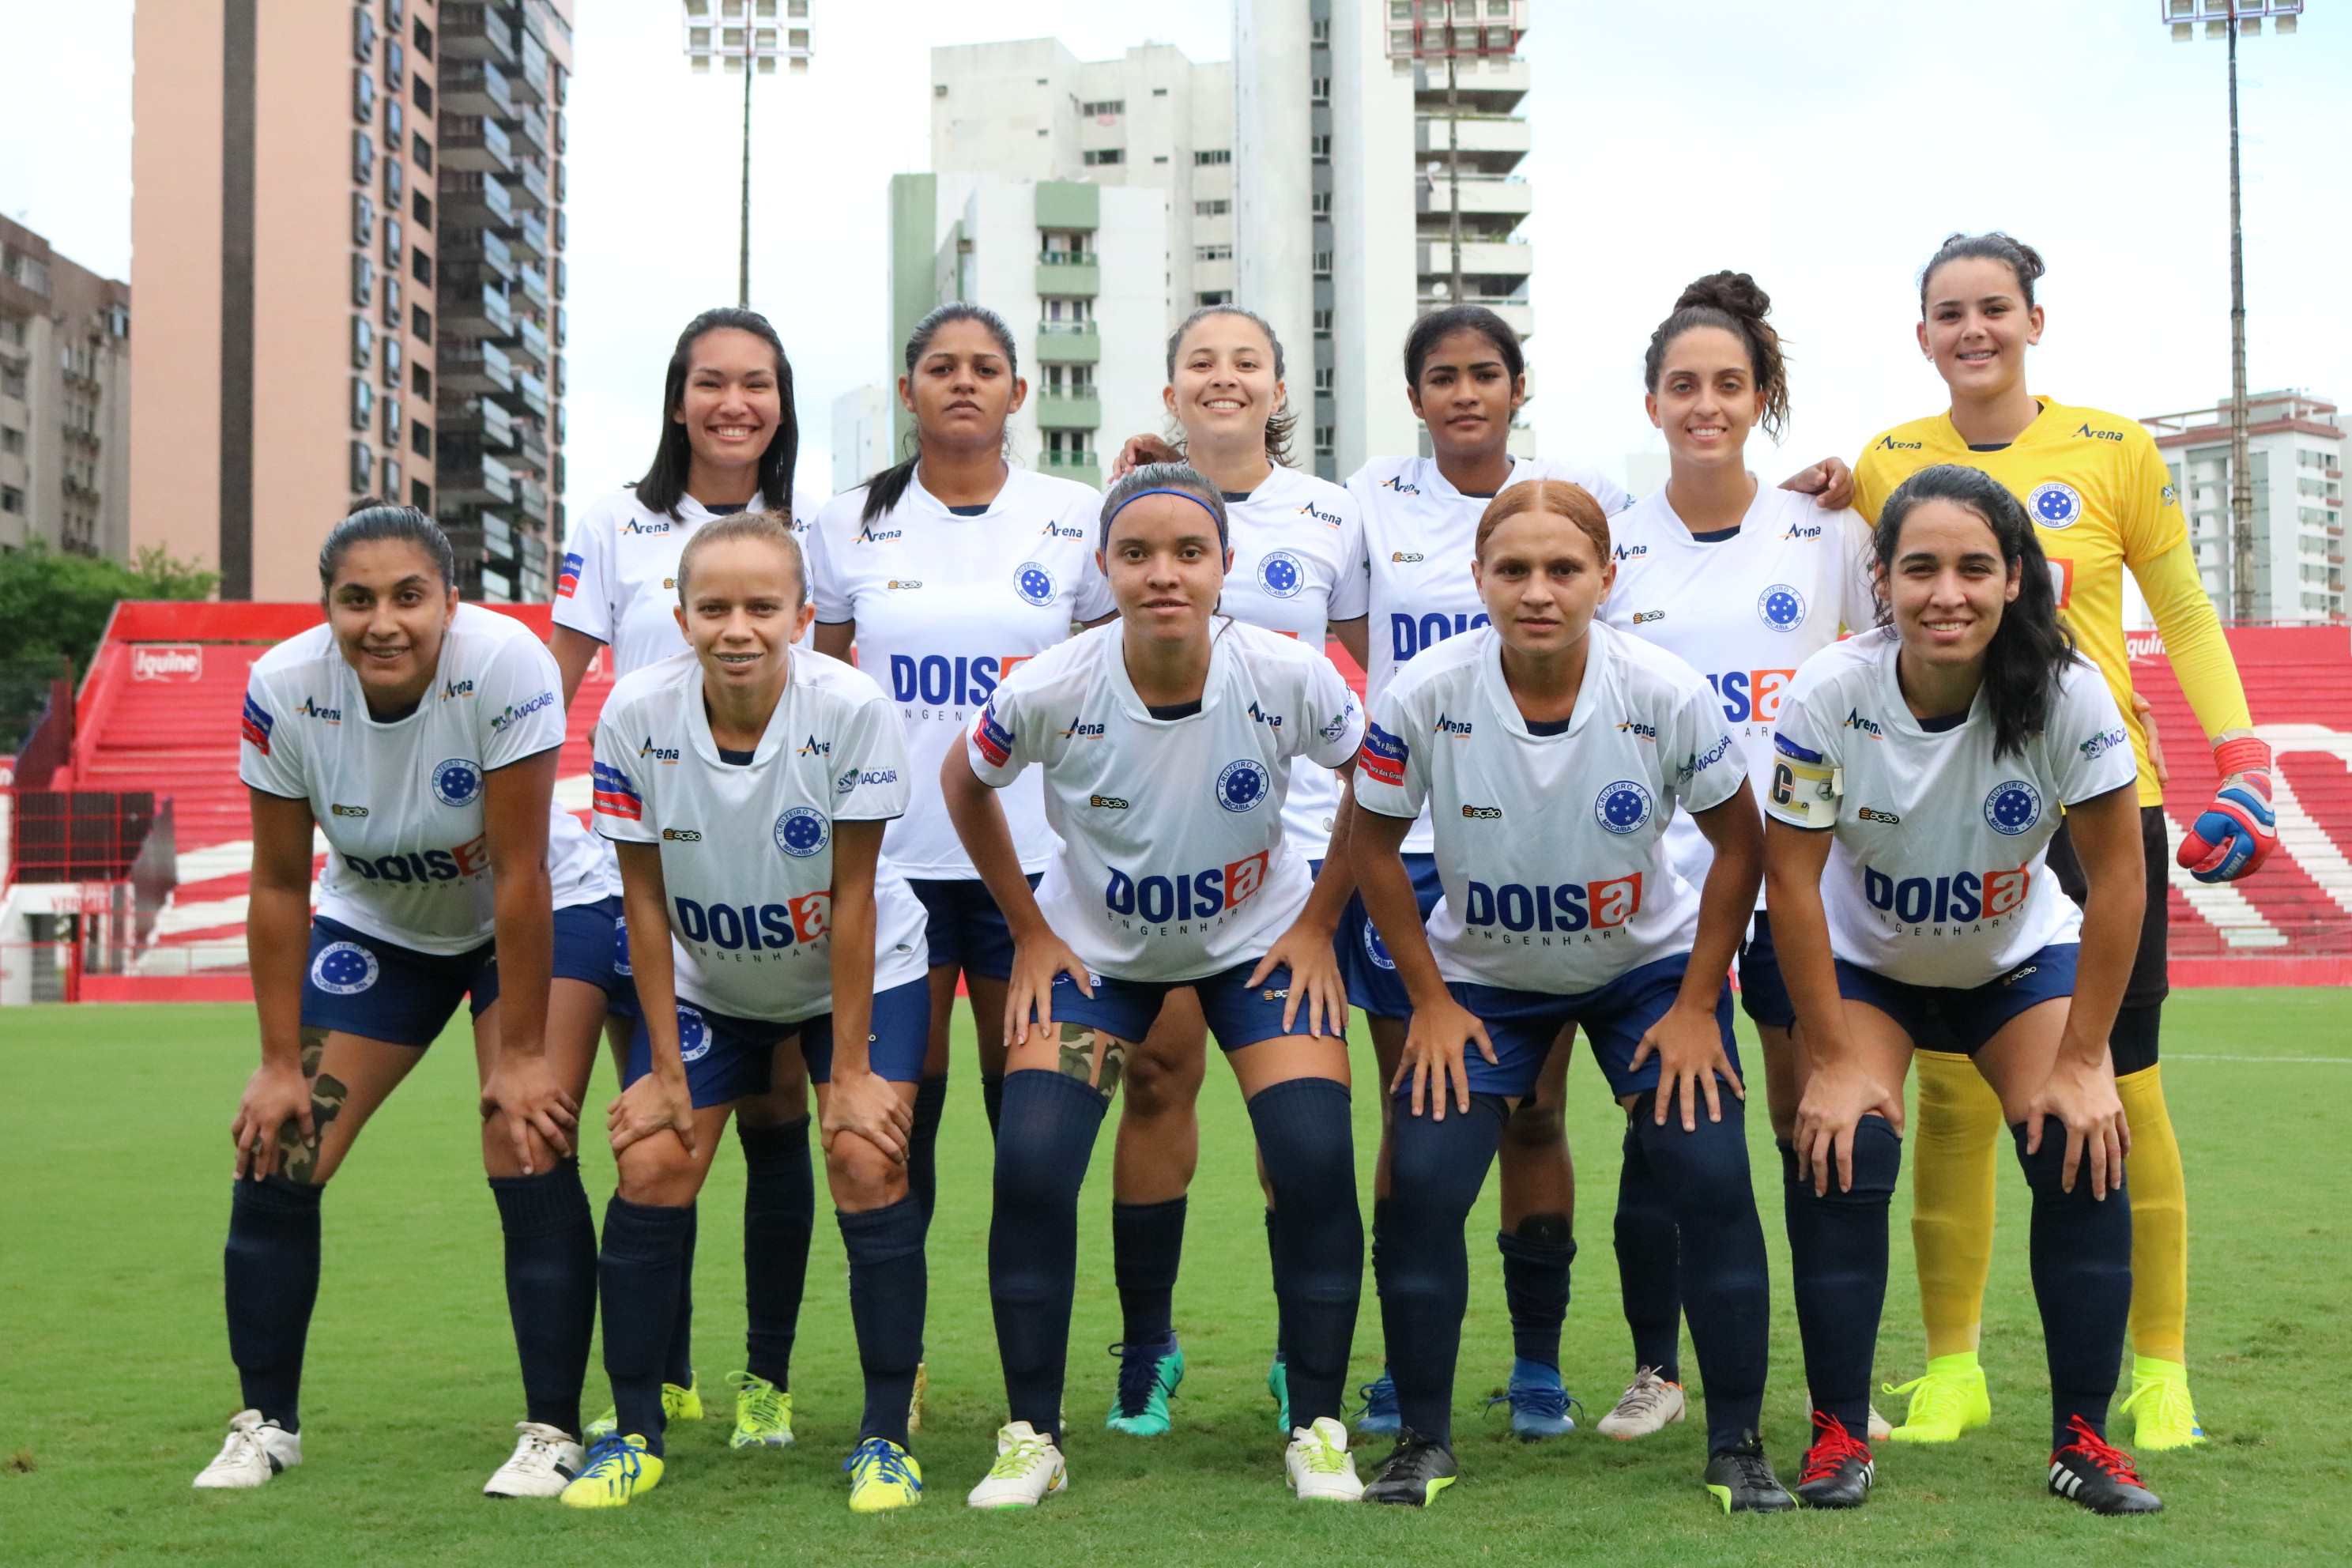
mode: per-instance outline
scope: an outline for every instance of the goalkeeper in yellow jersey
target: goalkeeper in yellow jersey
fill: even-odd
[[[2084,653],[2098,665],[2126,717],[2137,754],[2149,906],[2131,980],[2110,1037],[2115,1072],[2131,1134],[2126,1182],[2133,1224],[2132,1388],[2122,1407],[2135,1418],[2136,1447],[2157,1451],[2202,1441],[2186,1373],[2187,1225],[2184,1173],[2162,1092],[2157,1057],[2167,973],[2168,834],[2144,717],[2134,706],[2121,618],[2123,573],[2130,571],[2152,613],[2181,687],[2213,744],[2221,787],[2180,844],[2177,861],[2200,881],[2227,881],[2253,872],[2276,846],[2267,746],[2256,737],[2232,657],[2201,582],[2170,475],[2152,440],[2134,420],[2030,394],[2025,355],[2044,330],[2033,290],[2044,265],[2033,249],[1998,233],[1948,237],[1922,272],[1918,344],[1950,389],[1950,408],[1874,437],[1855,464],[1855,508],[1874,522],[1884,500],[1912,473],[1938,462],[1973,466],[2000,481],[2023,502],[2049,560],[2061,612]],[[1992,1237],[2000,1105],[1959,1053],[1920,1050],[1913,1229],[1930,1358],[1926,1374],[1902,1388],[1912,1399],[1896,1440],[1949,1441],[1990,1418],[1989,1393],[1976,1351]],[[2063,887],[2080,901],[2083,874],[2063,827],[2048,858]]]

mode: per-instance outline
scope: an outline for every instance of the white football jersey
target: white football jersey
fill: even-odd
[[[1116,608],[1094,555],[1100,495],[1074,481],[1014,468],[985,513],[957,516],[913,478],[897,507],[869,525],[861,521],[867,489],[848,490],[822,508],[809,539],[814,604],[820,623],[855,622],[857,663],[888,693],[904,724],[917,785],[906,812],[887,831],[885,853],[910,877],[971,880],[978,876],[950,822],[936,782],[940,763],[995,689],[1024,661],[1068,638],[1073,622],[1098,619]],[[1034,782],[1005,791],[1002,799],[1025,872],[1042,872],[1054,855],[1042,797]]]
[[[1291,637],[1318,649],[1327,642],[1331,595],[1344,572],[1360,567],[1362,548],[1360,508],[1345,488],[1296,469],[1279,467],[1243,501],[1226,500],[1233,558],[1220,607],[1241,622]],[[1295,759],[1284,814],[1286,835],[1292,847],[1311,861],[1325,858],[1342,795],[1338,774],[1303,756]]]
[[[1852,510],[1823,511],[1811,498],[1760,484],[1738,531],[1727,540],[1696,540],[1660,489],[1610,521],[1617,579],[1599,615],[1606,623],[1674,652],[1704,674],[1719,700],[1722,715],[1746,756],[1759,806],[1772,780],[1772,725],[1796,668],[1819,649],[1876,623],[1876,603],[1870,573],[1870,528]],[[1683,816],[1668,828],[1667,850],[1684,879],[1702,885],[1713,852],[1695,823]]]
[[[358,678],[325,624],[278,645],[254,662],[242,715],[239,776],[247,786],[271,795],[307,800],[331,849],[320,879],[317,913],[401,947],[443,955],[466,952],[493,935],[493,889],[483,815],[486,773],[562,745],[566,732],[556,668],[545,647],[518,620],[476,605],[461,605],[444,637],[433,686],[414,713],[383,724],[370,718]],[[591,839],[576,832],[551,835],[547,857],[556,907],[604,897],[603,859]]]
[[[1492,498],[1464,494],[1444,479],[1434,458],[1374,458],[1346,482],[1362,510],[1363,556],[1334,594],[1330,613],[1335,621],[1368,617],[1367,702],[1375,704],[1402,665],[1440,642],[1489,623],[1471,576],[1476,523]],[[1581,485],[1613,516],[1629,502],[1622,487],[1596,469],[1569,461],[1516,458],[1504,487],[1535,479],[1560,479]],[[1426,819],[1410,832],[1403,847],[1406,853],[1429,852],[1433,842]]]
[[[1990,983],[2046,945],[2077,941],[2081,913],[2045,868],[2046,846],[2060,824],[2061,809],[2134,784],[2137,764],[2122,716],[2097,669],[2079,658],[2062,674],[2045,732],[2028,740],[2021,753],[1995,760],[1992,724],[1981,689],[1963,723],[1946,731],[1925,731],[1913,717],[1896,682],[1899,636],[1889,626],[1832,646],[1805,662],[1783,701],[1776,732],[1775,776],[1765,803],[1768,813],[1796,826],[1831,827],[1835,836],[1822,886],[1833,950],[1838,957],[1898,981],[1937,987],[1971,987]]]
[[[594,819],[599,832],[614,841],[658,844],[667,900],[678,997],[736,1016],[791,1024],[832,1009],[830,955],[834,822],[889,819],[904,810],[908,794],[907,749],[901,729],[878,688],[853,666],[795,647],[788,683],[749,764],[722,762],[711,735],[698,661],[689,651],[624,678],[609,695],[595,731]],[[928,967],[924,911],[901,875],[885,858],[877,868],[876,992],[923,978]]]
[[[1204,977],[1264,953],[1303,909],[1313,883],[1304,858],[1286,838],[1282,814],[1294,757],[1335,769],[1356,752],[1364,721],[1354,696],[1321,648],[1239,623],[1219,620],[1200,712],[1167,721],[1151,718],[1128,676],[1118,622],[1083,633],[1032,660],[996,691],[971,728],[968,755],[979,778],[1001,788],[1036,763],[1044,776],[1045,814],[1062,842],[1037,893],[1042,913],[1091,971],[1131,981],[1186,981]]]
[[[552,606],[552,622],[610,645],[613,674],[621,677],[688,648],[677,622],[677,568],[686,542],[697,528],[717,516],[690,496],[681,496],[675,518],[646,509],[631,485],[606,491],[586,505],[569,526]],[[819,506],[814,498],[795,488],[792,497],[795,531],[803,539]]]
[[[1582,686],[1564,733],[1531,734],[1504,681],[1499,635],[1486,627],[1417,658],[1376,702],[1354,786],[1364,808],[1396,817],[1423,815],[1433,824],[1442,897],[1425,922],[1434,954],[1445,979],[1556,994],[1580,994],[1632,969],[1691,949],[1696,934],[1700,891],[1676,873],[1662,840],[1675,810],[1705,811],[1733,796],[1746,774],[1707,682],[1675,656],[1595,623]]]

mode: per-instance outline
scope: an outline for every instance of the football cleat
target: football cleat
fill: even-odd
[[[559,1427],[524,1420],[515,1425],[520,1436],[513,1453],[487,1482],[483,1489],[488,1496],[541,1498],[559,1496],[586,1465],[585,1450]]]
[[[1796,1501],[1782,1487],[1763,1451],[1759,1437],[1750,1431],[1739,1443],[1710,1454],[1704,1474],[1703,1485],[1727,1514],[1740,1511],[1776,1512],[1795,1509]]]
[[[792,1429],[793,1395],[778,1389],[769,1380],[740,1371],[729,1374],[728,1384],[736,1394],[734,1429],[729,1441],[731,1448],[762,1447],[778,1448],[791,1446],[794,1440]]]
[[[701,1420],[705,1415],[698,1393],[698,1378],[690,1374],[689,1384],[684,1387],[665,1383],[662,1389],[662,1405],[665,1426],[685,1420]],[[589,1423],[583,1434],[592,1446],[599,1439],[614,1435],[617,1430],[617,1411],[609,1405],[603,1414]]]
[[[1294,1430],[1291,1421],[1286,1361],[1283,1351],[1276,1350],[1265,1380],[1267,1391],[1276,1403],[1278,1429],[1286,1435]]]
[[[1668,1425],[1682,1422],[1685,1415],[1685,1397],[1681,1384],[1664,1379],[1655,1367],[1643,1366],[1611,1411],[1601,1418],[1596,1426],[1600,1433],[1623,1441],[1657,1433]]]
[[[299,1434],[287,1432],[274,1421],[265,1421],[257,1410],[247,1409],[231,1418],[229,1434],[220,1452],[193,1480],[194,1488],[208,1489],[247,1489],[260,1487],[284,1469],[301,1462]]]
[[[1854,1438],[1841,1421],[1816,1409],[1811,1417],[1817,1433],[1814,1442],[1806,1452],[1795,1497],[1804,1507],[1823,1509],[1848,1509],[1861,1506],[1867,1499],[1874,1479],[1874,1466],[1869,1445]]]
[[[1365,1491],[1347,1447],[1347,1429],[1339,1420],[1328,1416],[1318,1418],[1311,1428],[1297,1428],[1285,1454],[1286,1483],[1301,1500],[1358,1501]]]
[[[663,1458],[649,1452],[644,1436],[614,1435],[598,1439],[587,1453],[585,1468],[560,1492],[561,1500],[567,1506],[583,1509],[621,1508],[658,1485],[664,1471]]]
[[[911,1506],[920,1500],[923,1489],[919,1465],[905,1448],[890,1439],[876,1436],[862,1440],[842,1466],[851,1476],[850,1510],[854,1512],[878,1512]]]
[[[1906,1384],[1885,1387],[1890,1394],[1909,1394],[1909,1404],[1905,1423],[1893,1428],[1888,1436],[1897,1442],[1944,1443],[1956,1441],[1964,1432],[1986,1426],[1990,1420],[1989,1387],[1976,1352],[1958,1352],[1931,1359],[1925,1374]]]
[[[1568,1413],[1570,1405],[1582,1406],[1564,1390],[1558,1369],[1537,1362],[1516,1358],[1507,1393],[1488,1398],[1488,1407],[1507,1404],[1510,1413],[1510,1427],[1514,1436],[1529,1442],[1565,1436],[1575,1431],[1575,1421]]]
[[[927,1363],[919,1362],[913,1388],[909,1397],[908,1429],[910,1435],[920,1432],[928,1387]]]
[[[2049,1468],[2049,1490],[2100,1515],[2117,1515],[2159,1512],[2163,1503],[2139,1479],[2128,1455],[2110,1445],[2078,1415],[2068,1423],[2074,1440],[2053,1453]]]
[[[1167,1434],[1172,1427],[1167,1402],[1174,1396],[1186,1371],[1182,1353],[1172,1333],[1155,1344],[1134,1345],[1113,1344],[1109,1352],[1121,1359],[1116,1395],[1106,1422],[1107,1429],[1138,1436],[1154,1436]]]
[[[1874,1404],[1869,1409],[1868,1426],[1868,1441],[1874,1442],[1888,1440],[1891,1436],[1892,1426],[1883,1415],[1877,1411]]]
[[[2205,1442],[2188,1386],[2186,1367],[2181,1363],[2135,1355],[2131,1390],[2117,1408],[2134,1419],[2135,1447],[2149,1451],[2166,1451]]]
[[[1362,1489],[1362,1501],[1425,1508],[1459,1479],[1459,1466],[1447,1443],[1402,1429],[1396,1447],[1382,1466],[1379,1477]]]
[[[968,1506],[983,1509],[1034,1507],[1046,1497],[1066,1490],[1068,1479],[1065,1458],[1050,1437],[1038,1433],[1026,1422],[1013,1422],[999,1430],[996,1460],[986,1477],[971,1489],[967,1498]]]
[[[1356,1431],[1369,1435],[1402,1435],[1403,1429],[1393,1382],[1385,1367],[1380,1376],[1359,1390],[1364,1404],[1354,1424]]]

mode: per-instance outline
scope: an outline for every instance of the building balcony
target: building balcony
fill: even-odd
[[[511,504],[515,499],[515,475],[504,461],[487,451],[465,448],[445,442],[436,469],[438,490],[443,504]]]
[[[494,395],[510,398],[515,395],[516,373],[506,353],[495,342],[478,341],[452,342],[443,346],[437,357],[439,385],[443,393],[464,395]]]
[[[445,60],[438,73],[439,105],[444,112],[512,120],[519,111],[516,99],[506,73],[486,60]]]
[[[505,400],[509,407],[520,412],[528,412],[544,419],[549,413],[549,398],[545,382],[539,376],[517,369],[514,374],[512,387]]]
[[[521,54],[515,30],[491,5],[450,2],[440,6],[436,33],[439,52],[443,60],[488,60],[511,70],[520,63]]]
[[[1526,120],[1504,117],[1475,118],[1465,113],[1458,119],[1458,151],[1466,170],[1474,168],[1486,174],[1509,174],[1531,149],[1531,132]],[[1416,163],[1424,166],[1432,156],[1442,157],[1448,152],[1448,132],[1444,117],[1421,117],[1416,120]]]
[[[488,175],[478,172],[444,168],[438,177],[443,224],[467,227],[507,226],[517,221],[508,187]]]
[[[516,166],[515,153],[507,132],[495,121],[477,116],[446,115],[441,119],[438,155],[443,167],[492,174],[509,174]]]
[[[1073,453],[1050,451],[1039,454],[1039,469],[1055,477],[1074,479],[1098,489],[1103,484],[1098,454],[1092,452]]]
[[[519,105],[504,128],[517,155],[524,157],[545,157],[557,154],[560,151],[553,143],[548,117],[542,109],[535,105]]]
[[[1099,396],[1091,391],[1081,393],[1057,392],[1049,390],[1041,395],[1035,405],[1037,424],[1042,430],[1096,430],[1101,426],[1101,405]]]
[[[1522,279],[1531,275],[1534,269],[1534,247],[1528,242],[1475,241],[1465,237],[1461,247],[1461,270],[1465,279]],[[1418,266],[1422,277],[1448,276],[1452,270],[1452,248],[1449,241],[1423,239],[1418,245]],[[1473,287],[1466,291],[1475,297],[1477,290]]]
[[[1097,255],[1091,252],[1046,253],[1039,255],[1036,269],[1035,292],[1045,297],[1092,297],[1100,293],[1100,270]]]
[[[513,335],[518,341],[509,346],[509,356],[520,365],[543,374],[551,362],[545,331],[534,321],[526,316],[513,321]]]
[[[550,494],[544,486],[534,479],[520,479],[516,481],[514,501],[518,510],[534,522],[546,515]]]
[[[1494,216],[1523,218],[1533,211],[1533,186],[1523,179],[1465,174],[1459,184],[1460,210],[1464,215]],[[1445,216],[1453,210],[1452,183],[1442,176],[1433,181],[1424,177],[1416,181],[1416,210],[1423,215]]]
[[[507,337],[514,333],[514,323],[503,289],[489,281],[450,277],[454,268],[444,268],[438,299],[441,331],[449,339]]]
[[[520,58],[512,83],[515,98],[520,102],[538,102],[543,100],[550,76],[550,62],[546,50],[540,41],[525,31],[519,39]]]
[[[534,163],[520,163],[504,178],[503,183],[512,208],[518,212],[528,211],[543,212],[552,205],[547,174]]]
[[[1093,364],[1098,363],[1101,355],[1100,335],[1094,322],[1045,321],[1038,323],[1034,358],[1042,364]]]
[[[545,275],[543,268],[533,266],[516,268],[514,275],[515,286],[530,305],[542,311],[548,310],[551,305]]]
[[[483,280],[495,282],[511,290],[528,269],[519,266],[504,240],[489,229],[478,227],[455,231],[446,237],[441,254],[442,275],[446,278],[456,268],[471,267]]]
[[[527,263],[543,263],[551,253],[547,225],[539,215],[530,213],[517,214],[512,223],[501,226],[502,237],[509,248]]]
[[[1528,62],[1521,56],[1459,61],[1456,72],[1456,96],[1463,108],[1487,112],[1508,113],[1532,87]],[[1441,62],[1417,62],[1414,68],[1414,84],[1420,109],[1426,113],[1443,110],[1446,89],[1445,69]]]

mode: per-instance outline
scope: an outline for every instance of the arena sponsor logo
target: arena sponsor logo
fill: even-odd
[[[1464,905],[1465,931],[1493,942],[1525,933],[1531,945],[1535,937],[1610,931],[1624,926],[1642,908],[1643,873],[1634,872],[1623,878],[1535,886],[1509,883],[1496,886],[1474,879],[1468,882]]]
[[[203,672],[203,649],[200,645],[180,646],[135,646],[132,650],[132,679],[137,681],[182,681],[200,679]]]
[[[1884,730],[1878,722],[1859,714],[1858,708],[1852,708],[1841,727],[1863,733],[1874,740],[1883,741],[1885,737]]]
[[[1359,754],[1359,764],[1373,781],[1395,787],[1403,787],[1404,770],[1410,755],[1410,746],[1399,737],[1386,731],[1376,721],[1370,721]]]
[[[1489,616],[1483,611],[1473,613],[1457,613],[1452,616],[1433,612],[1416,617],[1408,612],[1391,615],[1391,647],[1394,662],[1402,663],[1451,637],[1489,625]]]
[[[1380,482],[1378,488],[1388,489],[1401,495],[1419,496],[1422,492],[1418,487],[1403,481],[1401,476],[1393,476]]]
[[[1780,537],[1785,541],[1809,541],[1820,539],[1823,533],[1823,526],[1818,523],[1797,523],[1792,525]]]
[[[811,733],[800,747],[796,749],[796,754],[803,756],[829,756],[832,743],[830,741],[821,741]]]
[[[984,703],[1002,682],[1031,656],[1007,655],[931,654],[919,657],[894,654],[890,659],[890,684],[894,698],[903,704],[962,708]]]
[[[1618,731],[1654,742],[1658,734],[1657,728],[1653,724],[1629,718],[1617,724]]]
[[[1106,733],[1105,723],[1084,721],[1080,716],[1075,716],[1070,725],[1059,732],[1060,739],[1102,739]]]
[[[2120,443],[2125,439],[2124,432],[2117,430],[2095,429],[2084,422],[2074,434],[2077,438],[2084,438]]]
[[[403,885],[417,885],[455,881],[488,872],[490,864],[485,836],[480,836],[451,848],[398,852],[373,858],[344,852],[340,858],[344,868],[367,880]]]
[[[1895,879],[1865,864],[1863,868],[1865,898],[1870,906],[1906,925],[1941,928],[2005,916],[2021,908],[2031,886],[2031,862],[2011,869]]]
[[[1706,676],[1719,699],[1727,722],[1771,722],[1777,721],[1783,694],[1794,677],[1794,668],[1776,669],[1734,670]]]
[[[642,820],[642,799],[633,781],[624,773],[601,761],[592,763],[593,807],[596,814],[631,821]]]
[[[819,890],[783,901],[757,904],[714,900],[708,904],[682,896],[673,896],[674,926],[682,940],[699,948],[714,948],[730,952],[781,951],[822,940],[830,931],[831,893]]]
[[[1176,923],[1176,934],[1190,934],[1189,921],[1204,921],[1230,913],[1262,889],[1270,869],[1270,850],[1215,868],[1170,874],[1138,875],[1115,868],[1110,871],[1105,894],[1107,915],[1131,930],[1137,922],[1159,927]]]
[[[445,684],[440,695],[443,701],[475,695],[476,686],[472,679],[458,680],[453,679]]]
[[[1342,520],[1338,513],[1320,510],[1310,501],[1298,508],[1297,515],[1312,518],[1330,527],[1342,527]]]
[[[672,532],[676,525],[668,519],[651,520],[633,518],[621,523],[615,531],[622,536],[661,536]]]
[[[677,748],[656,746],[649,734],[642,744],[637,754],[642,758],[650,758],[662,763],[674,764],[680,760],[680,751]]]
[[[1083,527],[1061,525],[1057,521],[1049,519],[1040,532],[1041,537],[1074,540],[1084,540],[1087,536],[1087,531]]]
[[[1423,562],[1426,558],[1423,552],[1393,552],[1391,557],[1391,563],[1416,563]]]
[[[1092,794],[1089,797],[1089,805],[1095,808],[1109,810],[1130,810],[1130,803],[1123,798]]]
[[[664,842],[698,843],[702,841],[703,836],[699,831],[687,828],[663,828],[660,837]]]
[[[1666,617],[1666,612],[1659,610],[1637,611],[1633,617],[1633,624],[1637,626],[1659,622]]]
[[[2116,729],[2096,735],[2080,744],[2078,750],[2086,760],[2095,760],[2116,747],[2126,744],[2128,738],[2127,731],[2122,729]]]
[[[1924,441],[1897,441],[1890,436],[1883,437],[1875,445],[1875,449],[1890,451],[1904,450],[1915,451],[1922,449]]]
[[[1899,815],[1869,807],[1862,807],[1857,814],[1861,820],[1888,826],[1898,826],[1902,820]]]
[[[490,730],[495,735],[531,714],[557,703],[556,694],[551,689],[532,697],[520,705],[509,705],[490,721]]]
[[[1644,558],[1650,552],[1646,544],[1621,544],[1615,546],[1612,552],[1615,560],[1621,563],[1630,560]]]
[[[1504,814],[1500,806],[1476,806],[1465,803],[1461,809],[1462,816],[1466,819],[1478,820],[1500,820]]]
[[[301,703],[292,710],[298,715],[316,719],[331,725],[340,725],[342,717],[340,708],[323,706],[306,694]]]
[[[1442,712],[1433,728],[1433,733],[1449,736],[1457,740],[1470,738],[1474,731],[1473,722],[1453,720],[1447,715]]]
[[[1277,732],[1284,722],[1284,716],[1269,714],[1264,711],[1256,701],[1252,700],[1248,711],[1254,721],[1265,725]]]
[[[331,803],[331,814],[339,817],[362,819],[369,816],[370,811],[367,806],[334,803]]]
[[[862,520],[855,539],[855,542],[866,543],[886,542],[902,538],[904,531],[898,528],[876,529],[871,520]]]

